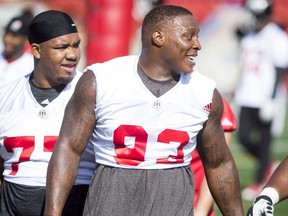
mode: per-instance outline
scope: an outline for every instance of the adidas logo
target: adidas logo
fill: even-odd
[[[210,112],[212,107],[212,103],[211,103],[207,104],[207,105],[203,107],[204,110]]]

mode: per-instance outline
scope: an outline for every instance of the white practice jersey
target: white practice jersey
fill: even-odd
[[[241,43],[243,68],[242,69],[242,76],[235,96],[235,100],[238,105],[254,108],[260,108],[266,101],[271,100],[276,78],[276,72],[275,67],[284,68],[288,66],[288,38],[285,32],[275,24],[270,23],[257,33],[251,33],[244,37]]]
[[[64,113],[64,109],[67,103],[74,91],[75,86],[82,73],[75,73],[75,76],[71,83],[67,85],[60,95],[45,107],[42,107],[33,96],[30,87],[29,80],[30,74],[11,83],[0,88],[0,152],[1,156],[4,160],[4,170],[3,174],[6,181],[19,184],[35,186],[46,186],[46,176],[48,164],[55,144],[58,137]],[[91,155],[84,158],[93,158],[91,162],[82,162],[83,171],[81,170],[83,175],[78,181],[78,183],[88,183],[89,185],[93,171],[90,167],[95,167],[95,158],[90,149]]]
[[[0,57],[0,86],[6,85],[7,84],[28,74],[31,73],[34,67],[33,59],[33,55],[29,53],[25,52],[21,57],[16,60],[11,62],[7,62],[7,61],[1,54]]]
[[[97,120],[96,125],[90,141],[95,146],[96,162],[100,164],[117,167],[140,169],[161,169],[184,166],[190,164],[191,154],[196,146],[196,136],[207,120],[210,112],[215,82],[195,71],[190,74],[181,74],[180,80],[177,85],[160,97],[155,97],[146,87],[138,75],[137,70],[138,56],[129,56],[114,59],[105,63],[92,65],[87,68],[91,70],[95,73],[97,90],[95,115]]]

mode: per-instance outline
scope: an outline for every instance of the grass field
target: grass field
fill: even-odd
[[[250,183],[252,182],[253,178],[253,174],[255,171],[255,162],[253,158],[245,152],[242,146],[238,142],[235,131],[233,135],[231,150],[235,160],[239,172],[241,189],[242,189]],[[278,160],[282,160],[288,153],[288,121],[287,119],[284,132],[282,136],[277,138],[273,141],[272,150],[271,154],[273,159]],[[274,216],[288,216],[288,199],[283,201],[275,206]],[[252,202],[252,201],[243,200],[243,207],[244,205],[245,215]],[[222,214],[216,209],[216,215],[221,216]]]

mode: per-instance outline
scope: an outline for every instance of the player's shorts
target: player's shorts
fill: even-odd
[[[28,216],[40,216],[44,214],[45,201],[46,187],[34,186],[29,186],[16,184],[5,181],[3,183],[0,199],[0,216],[17,216],[21,215]],[[71,190],[62,213],[62,216],[82,216],[83,211],[86,197],[89,185],[74,185]]]
[[[92,216],[96,215],[103,216],[109,216],[113,215],[122,216],[165,216],[169,215],[178,216],[193,216],[194,178],[189,165],[185,167],[166,169],[147,170],[135,169],[127,169],[104,166],[105,165],[99,165],[96,169],[86,200],[83,216]]]
[[[38,216],[43,215],[45,202],[45,197],[46,187],[32,186],[23,185],[11,183],[4,180],[3,182],[1,194],[0,199],[0,216],[16,216],[20,215],[31,216]]]

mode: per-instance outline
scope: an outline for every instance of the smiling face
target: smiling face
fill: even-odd
[[[194,58],[198,55],[198,51],[202,48],[198,39],[199,35],[199,27],[198,23],[195,18],[191,15],[182,15],[174,18],[174,20],[165,27],[163,27],[163,36],[164,38],[162,48],[161,46],[162,58],[169,67],[172,72],[177,73],[181,72],[186,73],[191,73],[195,64]]]
[[[72,33],[70,34],[64,35],[47,41],[38,45],[39,44],[32,44],[32,51],[34,50],[33,54],[38,62],[35,69],[35,73],[33,82],[39,87],[48,88],[63,84],[69,83],[73,78],[73,72],[75,71],[80,59],[80,38],[78,33]]]
[[[198,53],[201,47],[198,37],[199,37],[199,24],[191,12],[184,8],[177,6],[167,5],[169,6],[160,6],[153,9],[145,16],[142,26],[142,33],[141,37],[142,45],[142,49],[139,61],[139,65],[146,74],[151,78],[158,80],[167,80],[171,78],[175,79],[179,78],[179,73],[191,73],[195,65],[195,61],[194,60]]]

